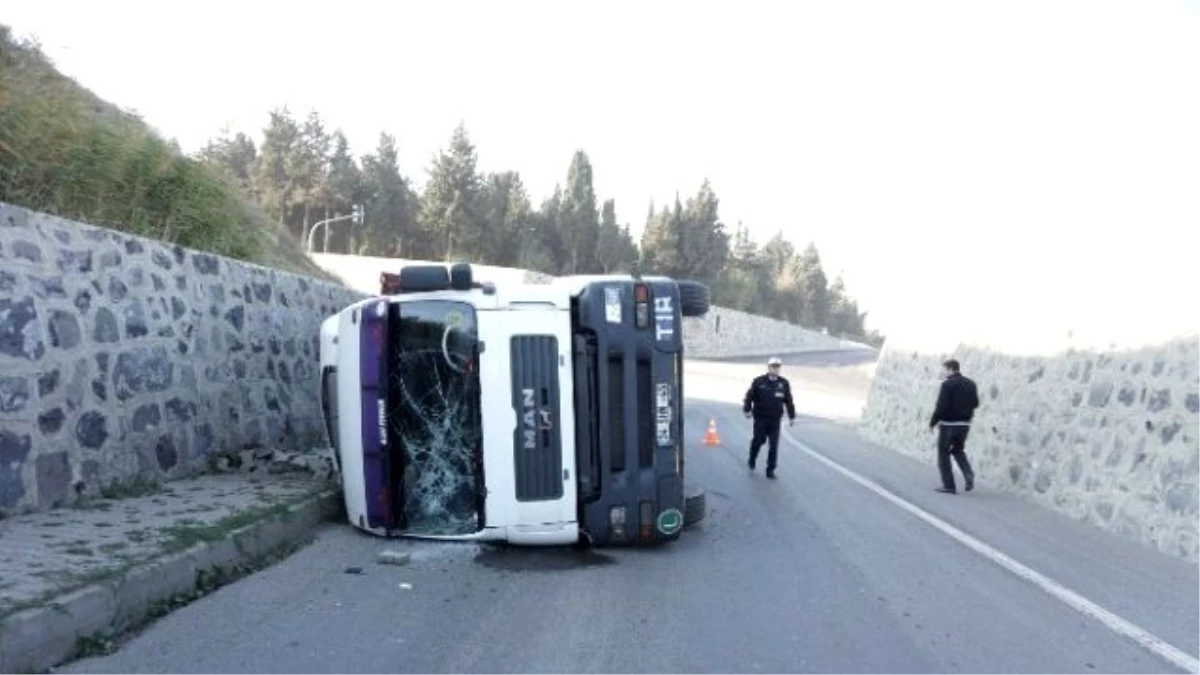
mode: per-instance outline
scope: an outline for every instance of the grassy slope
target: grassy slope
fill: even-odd
[[[295,238],[240,195],[217,171],[182,154],[137,117],[124,112],[58,72],[38,49],[13,38],[8,27],[0,24],[0,201],[72,219],[171,242],[318,278],[337,281],[306,258]]]

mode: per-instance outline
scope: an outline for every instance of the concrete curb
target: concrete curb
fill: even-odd
[[[117,635],[156,615],[155,611],[176,598],[195,593],[203,584],[205,577],[229,568],[260,560],[276,550],[300,540],[317,525],[333,518],[341,511],[343,501],[339,490],[327,489],[290,506],[286,510],[236,530],[220,540],[198,544],[181,552],[162,556],[137,565],[109,579],[63,594],[37,607],[16,612],[0,619],[0,673],[42,672],[78,656],[81,642],[103,634]]]

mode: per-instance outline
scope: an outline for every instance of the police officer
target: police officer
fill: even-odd
[[[789,425],[794,424],[796,414],[790,384],[788,380],[780,375],[782,363],[778,357],[771,357],[768,362],[768,372],[755,378],[745,396],[743,408],[746,418],[754,420],[753,435],[749,451],[748,466],[752,472],[755,468],[758,454],[764,442],[769,442],[766,472],[767,478],[774,479],[777,459],[781,420],[785,409],[789,418]]]
[[[942,382],[937,400],[929,424],[930,430],[938,428],[938,464],[942,485],[936,491],[955,495],[956,488],[951,459],[955,461],[963,474],[965,491],[971,491],[974,486],[974,473],[965,451],[965,446],[974,414],[980,403],[975,382],[961,374],[960,363],[953,358],[943,362]]]

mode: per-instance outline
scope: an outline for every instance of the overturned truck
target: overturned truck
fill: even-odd
[[[703,284],[660,277],[607,276],[565,277],[548,284],[505,287],[475,281],[469,264],[415,265],[381,276],[381,295],[356,302],[323,322],[320,335],[321,399],[351,524],[376,535],[499,541],[521,544],[647,545],[673,540],[705,513],[705,493],[688,489],[684,479],[682,318],[707,314],[710,294]]]

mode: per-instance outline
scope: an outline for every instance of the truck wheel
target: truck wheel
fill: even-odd
[[[694,281],[677,281],[681,300],[681,312],[684,317],[701,317],[708,313],[710,306],[710,293],[707,285]]]
[[[416,292],[446,290],[450,284],[449,273],[446,267],[438,265],[415,265],[401,268],[399,275],[401,292]]]
[[[460,291],[470,290],[473,282],[472,267],[467,263],[456,263],[450,267],[450,285],[453,290]]]
[[[687,528],[703,520],[706,514],[706,493],[701,490],[692,495],[685,497],[684,520],[684,527]]]

